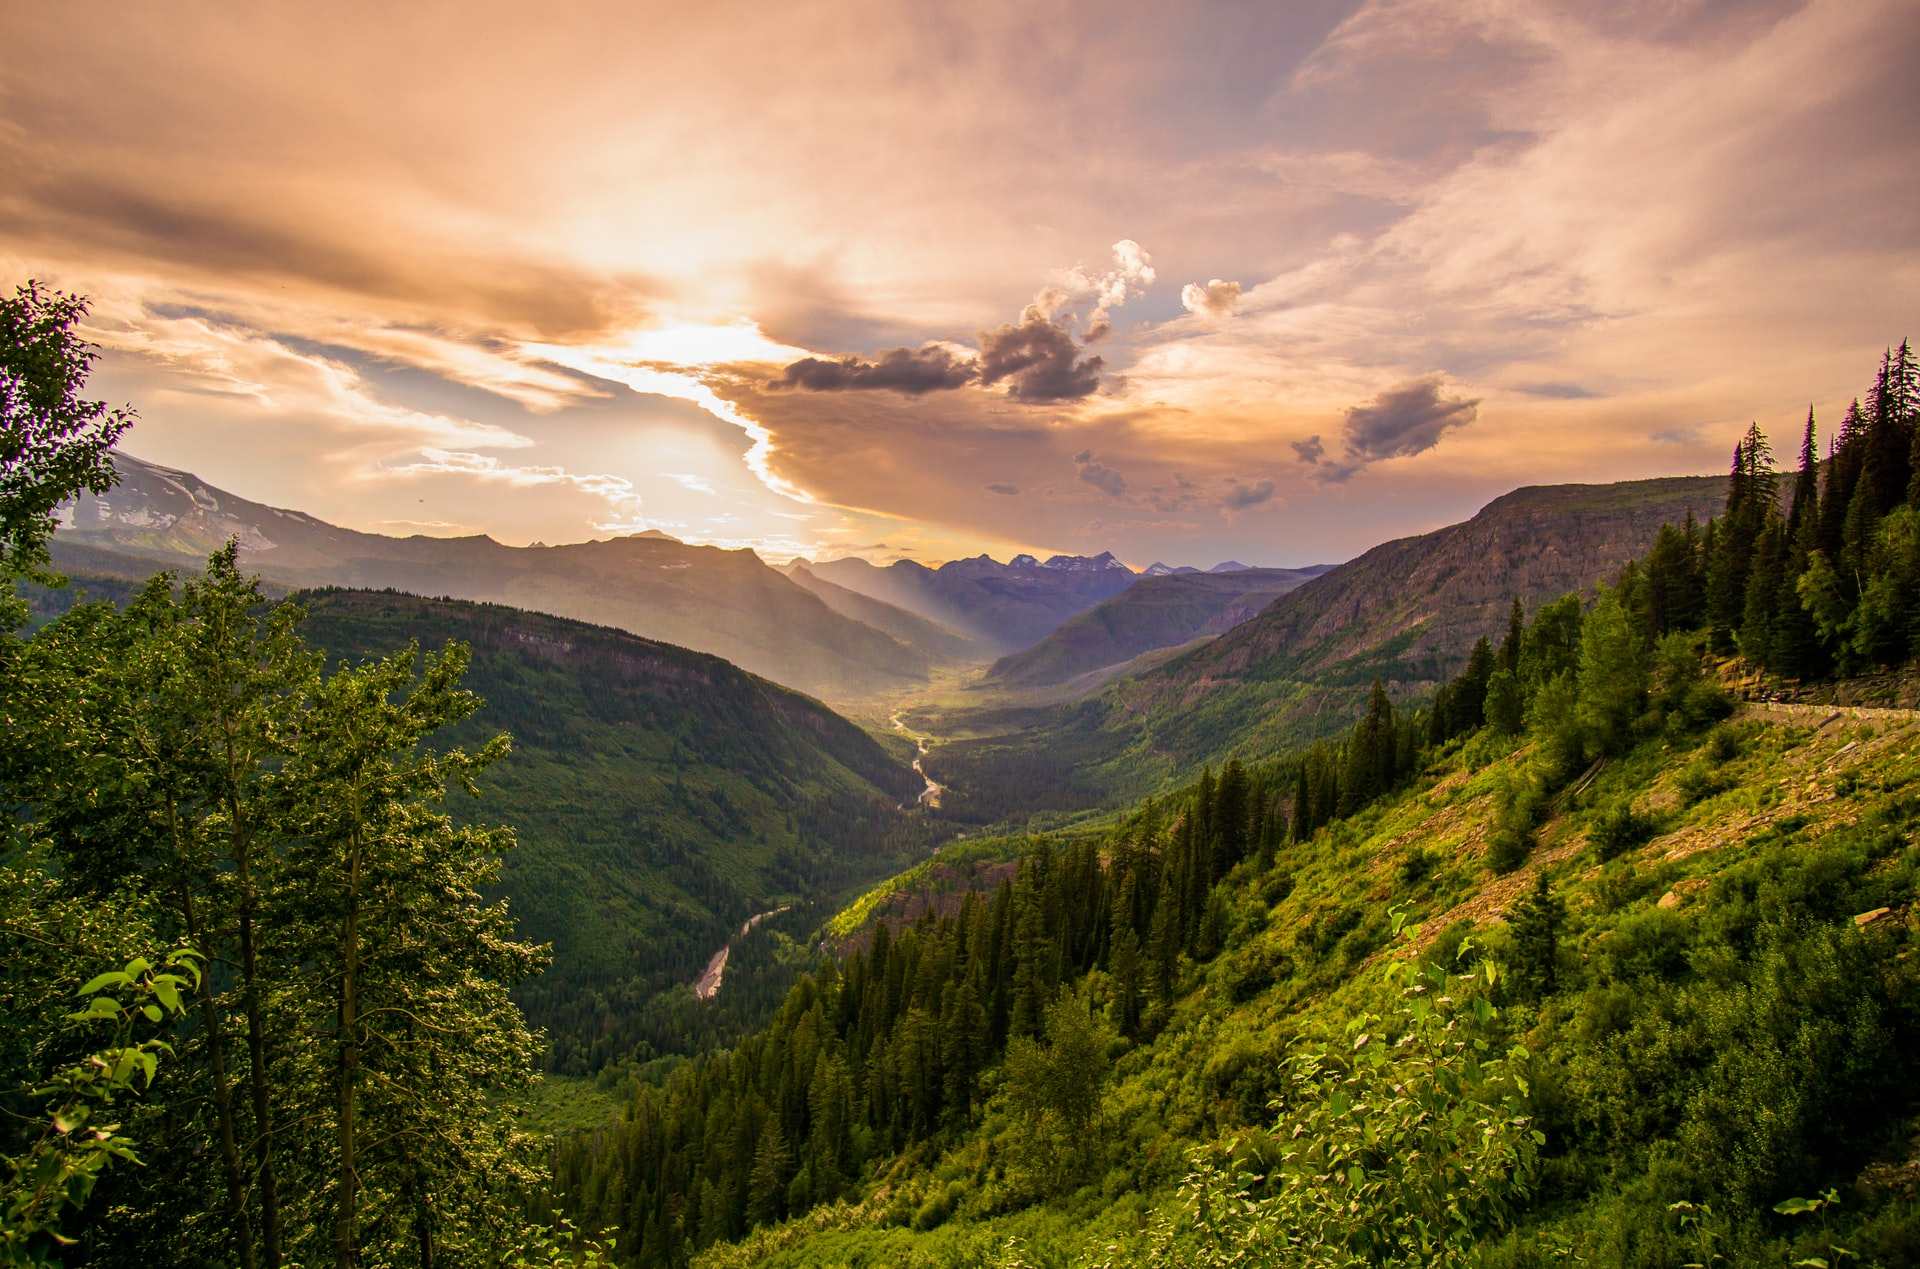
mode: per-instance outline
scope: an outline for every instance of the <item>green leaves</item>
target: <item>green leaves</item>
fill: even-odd
[[[1290,1144],[1273,1169],[1259,1175],[1239,1162],[1234,1146],[1196,1153],[1176,1212],[1158,1231],[1154,1264],[1332,1266],[1368,1264],[1464,1265],[1476,1240],[1506,1223],[1532,1190],[1543,1135],[1527,1115],[1527,1085],[1516,1068],[1530,1056],[1518,1044],[1501,1050],[1487,1038],[1498,1021],[1497,1009],[1473,988],[1479,973],[1450,981],[1440,968],[1398,961],[1388,976],[1402,984],[1402,1011],[1392,1024],[1358,1014],[1345,1027],[1352,1039],[1337,1053],[1304,1048],[1287,1061],[1290,1091],[1276,1103],[1271,1139]]]
[[[0,1187],[0,1262],[40,1263],[39,1247],[72,1243],[59,1229],[64,1215],[84,1204],[100,1174],[114,1163],[139,1163],[131,1143],[117,1136],[120,1124],[98,1122],[101,1113],[125,1093],[151,1090],[158,1073],[161,1054],[172,1055],[172,1048],[159,1038],[135,1039],[135,1028],[160,1024],[182,1012],[178,988],[189,979],[199,981],[198,953],[181,948],[169,954],[162,963],[183,970],[178,974],[160,970],[149,957],[136,957],[119,970],[104,972],[87,981],[74,996],[88,998],[86,1006],[67,1015],[70,1021],[85,1027],[111,1027],[113,1042],[61,1070],[32,1094],[45,1100],[44,1129],[23,1154],[2,1159],[6,1177]],[[95,994],[112,987],[120,997]]]

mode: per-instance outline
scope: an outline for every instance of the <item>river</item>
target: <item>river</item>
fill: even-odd
[[[705,969],[692,987],[697,998],[704,1001],[712,999],[720,989],[729,957],[731,945],[731,939],[711,957]],[[783,905],[778,908],[753,915],[743,924],[735,937],[743,938],[762,921],[789,910],[792,905]]]
[[[923,760],[930,748],[931,737],[912,731],[904,722],[899,711],[892,713],[890,721],[894,728],[914,741],[917,747],[917,755],[912,763],[912,768],[926,783],[917,800],[920,805],[933,809],[939,808],[944,786],[932,779],[925,770]]]

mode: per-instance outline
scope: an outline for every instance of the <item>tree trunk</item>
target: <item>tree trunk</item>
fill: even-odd
[[[256,1269],[257,1261],[247,1195],[247,1184],[240,1157],[234,1123],[231,1089],[225,1063],[223,1032],[213,995],[211,966],[201,977],[198,995],[205,1029],[223,1165],[227,1182],[230,1217],[241,1265],[246,1269]],[[189,944],[204,951],[208,947],[199,928],[191,891],[183,876],[179,892]],[[174,810],[169,807],[169,818],[174,819]],[[179,844],[176,824],[176,849]]]
[[[249,1078],[254,1125],[253,1156],[261,1199],[265,1264],[268,1269],[280,1269],[283,1255],[263,1017],[258,982],[258,962],[253,923],[255,894],[251,870],[252,828],[244,822],[239,793],[239,777],[234,755],[235,745],[230,718],[223,721],[227,772],[225,794],[239,883],[238,927],[241,956],[243,1006],[246,1016],[250,1067]]]
[[[413,1211],[413,1230],[417,1244],[419,1269],[433,1269],[435,1261],[431,1207],[417,1167],[411,1167],[407,1171],[404,1183],[404,1199]]]
[[[242,953],[243,1001],[247,1019],[252,1107],[255,1121],[254,1155],[261,1197],[265,1262],[267,1269],[279,1269],[282,1262],[282,1233],[277,1192],[273,1134],[263,1022],[257,976],[257,953],[253,935],[251,882],[244,854],[240,865],[241,893],[239,932]]]

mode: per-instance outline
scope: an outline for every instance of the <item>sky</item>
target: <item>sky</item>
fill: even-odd
[[[1192,4],[494,4],[132,5],[89,25],[70,6],[6,5],[0,23],[0,283],[32,278],[92,297],[97,393],[142,415],[124,448],[245,496],[369,531],[568,542],[651,529],[782,559],[1115,551],[1126,562],[1314,564],[1460,519],[1516,485],[1718,472],[1750,419],[1791,454],[1809,404],[1828,428],[1914,322],[1920,289],[1919,8],[1910,0],[1768,3],[1385,0]]]

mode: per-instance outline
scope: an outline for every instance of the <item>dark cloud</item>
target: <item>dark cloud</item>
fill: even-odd
[[[665,293],[660,284],[635,274],[606,276],[544,260],[397,236],[397,230],[374,234],[344,221],[306,216],[303,208],[289,203],[262,204],[213,189],[190,189],[177,182],[149,191],[122,177],[55,171],[54,158],[6,144],[0,137],[0,168],[34,174],[11,183],[0,205],[0,236],[35,253],[53,250],[83,252],[104,261],[161,260],[198,271],[203,292],[212,281],[257,281],[324,288],[415,309],[428,306],[449,326],[488,324],[544,339],[580,339],[644,320],[648,298]]]
[[[1471,423],[1477,415],[1478,399],[1442,397],[1440,376],[1432,375],[1388,389],[1368,404],[1350,407],[1347,414],[1343,437],[1348,461],[1357,463],[1416,455],[1434,447],[1445,431]]]
[[[986,485],[985,489],[989,492],[1004,496],[1013,496],[1019,493],[1018,487],[1012,483],[1002,482],[994,482]]]
[[[1119,472],[1098,462],[1091,451],[1083,449],[1074,455],[1073,460],[1079,469],[1078,477],[1081,481],[1092,485],[1110,496],[1118,498],[1126,494],[1127,482]]]
[[[1066,329],[1030,309],[1019,322],[982,333],[979,378],[984,385],[1006,380],[1010,383],[1010,395],[1019,400],[1037,402],[1074,400],[1090,395],[1098,388],[1103,359],[1098,356],[1079,358],[1080,349]]]
[[[1575,400],[1595,399],[1603,395],[1598,391],[1578,383],[1570,382],[1544,382],[1534,384],[1520,385],[1517,390],[1525,394],[1552,399]]]
[[[958,388],[975,379],[975,367],[940,345],[928,345],[919,349],[895,348],[870,361],[852,356],[831,360],[809,357],[791,363],[771,386],[822,391],[868,390],[885,389],[915,395]]]
[[[1325,447],[1320,435],[1316,434],[1303,440],[1290,442],[1292,447],[1301,462],[1308,465],[1318,465],[1325,456]]]
[[[1229,511],[1245,510],[1270,501],[1275,494],[1275,483],[1268,478],[1246,485],[1235,481],[1222,501],[1223,508]]]

